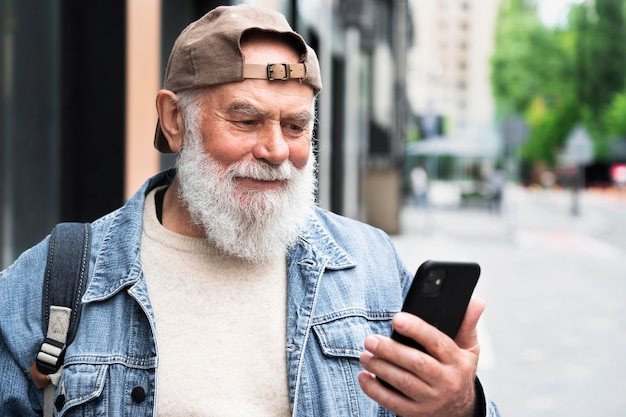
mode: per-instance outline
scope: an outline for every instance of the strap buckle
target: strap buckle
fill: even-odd
[[[267,64],[267,80],[289,80],[291,77],[291,71],[289,63],[275,63],[273,64]]]
[[[66,345],[63,343],[49,338],[45,338],[41,346],[35,362],[37,368],[42,374],[47,375],[56,373],[60,368],[63,363],[66,349]]]

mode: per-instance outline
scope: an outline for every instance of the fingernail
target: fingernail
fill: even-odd
[[[361,363],[365,365],[366,364],[370,361],[373,356],[373,354],[372,353],[368,351],[365,351],[361,353],[360,358],[359,358]]]
[[[393,324],[396,329],[404,329],[408,327],[408,318],[406,314],[402,313],[397,313],[399,314],[396,314],[393,320]]]
[[[375,351],[379,343],[378,337],[371,335],[366,338],[364,344],[365,348],[369,351]]]
[[[371,374],[370,374],[367,372],[362,372],[358,374],[358,380],[361,385],[363,385],[367,383],[371,378]]]

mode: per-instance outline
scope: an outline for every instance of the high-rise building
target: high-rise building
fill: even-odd
[[[413,49],[410,53],[408,64],[408,97],[414,112],[427,122],[438,116],[443,116],[445,130],[449,133],[458,133],[469,130],[473,131],[485,129],[492,124],[494,108],[490,85],[490,56],[493,50],[496,18],[499,0],[411,0],[414,18],[415,40]]]

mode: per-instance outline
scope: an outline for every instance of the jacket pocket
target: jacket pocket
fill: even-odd
[[[64,367],[60,381],[55,394],[55,406],[58,416],[64,416],[73,408],[87,403],[101,397],[105,386],[108,369],[108,365],[76,364]]]
[[[309,359],[310,363],[310,377],[307,381],[311,392],[315,395],[321,407],[315,415],[362,417],[360,416],[384,416],[388,415],[386,411],[382,409],[361,390],[358,383],[358,373],[363,371],[359,358],[364,349],[364,339],[371,334],[389,335],[391,330],[390,320],[394,313],[369,313],[358,310],[351,310],[336,313],[316,319],[312,327],[317,343],[317,347]]]
[[[346,311],[346,312],[335,314],[317,319],[313,326],[313,330],[319,342],[321,349],[325,356],[334,357],[342,357],[359,358],[360,354],[364,350],[363,345],[365,338],[371,334],[380,334],[388,336],[391,331],[391,327],[390,320],[394,313],[371,313],[356,311]]]

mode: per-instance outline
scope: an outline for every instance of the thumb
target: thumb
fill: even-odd
[[[462,323],[460,327],[459,331],[455,340],[458,346],[463,349],[469,350],[478,355],[480,349],[478,339],[477,328],[477,324],[486,306],[484,300],[472,298],[469,303]]]

